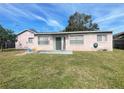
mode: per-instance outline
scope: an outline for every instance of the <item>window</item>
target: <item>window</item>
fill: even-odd
[[[70,44],[83,44],[84,43],[83,36],[84,35],[73,35],[71,36],[70,37]]]
[[[97,41],[107,41],[107,35],[97,35]]]
[[[48,45],[49,44],[49,40],[47,36],[39,36],[38,39],[38,45]]]
[[[33,43],[33,38],[28,38],[28,43]]]

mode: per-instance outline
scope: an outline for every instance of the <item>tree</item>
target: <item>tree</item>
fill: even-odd
[[[87,15],[83,13],[84,14],[81,14],[77,12],[74,13],[74,14],[70,16],[68,23],[68,25],[65,29],[64,31],[94,31],[99,30],[98,24],[94,23],[92,23],[91,15]]]
[[[4,47],[5,49],[7,47],[7,43],[8,41],[15,42],[16,36],[12,30],[7,29],[3,28],[0,24],[0,48],[2,52]]]

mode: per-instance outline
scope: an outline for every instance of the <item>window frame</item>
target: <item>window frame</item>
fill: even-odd
[[[69,37],[69,41],[70,45],[83,45],[84,43],[84,35],[70,35]]]
[[[38,45],[49,45],[49,36],[38,36]]]
[[[107,35],[108,34],[97,34],[97,36],[97,42],[105,42],[109,39],[106,38],[108,38]],[[102,36],[100,37],[98,37],[98,36]],[[100,39],[100,40],[99,41],[99,39]]]
[[[33,43],[33,39],[35,39],[33,37],[29,37],[28,39],[28,43],[31,44]]]

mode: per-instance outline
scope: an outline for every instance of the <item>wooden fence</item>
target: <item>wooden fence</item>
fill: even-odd
[[[113,40],[113,47],[116,48],[120,49],[124,49],[124,40]]]

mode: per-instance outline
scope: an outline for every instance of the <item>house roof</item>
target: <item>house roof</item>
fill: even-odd
[[[70,32],[72,31],[68,32],[38,32],[34,30],[30,29],[27,29],[18,34],[19,35],[27,31],[34,33],[36,35],[53,35],[66,34],[83,34],[96,33],[112,33],[112,31],[80,31]]]
[[[26,30],[22,31],[18,34],[16,35],[19,35],[27,31],[28,31],[35,34],[37,33],[37,31],[33,29],[24,29]]]
[[[115,39],[122,39],[123,36],[124,38],[124,32],[119,32],[121,33],[114,34],[113,37]]]
[[[121,32],[119,33],[113,35],[116,36],[124,35],[124,32]]]

